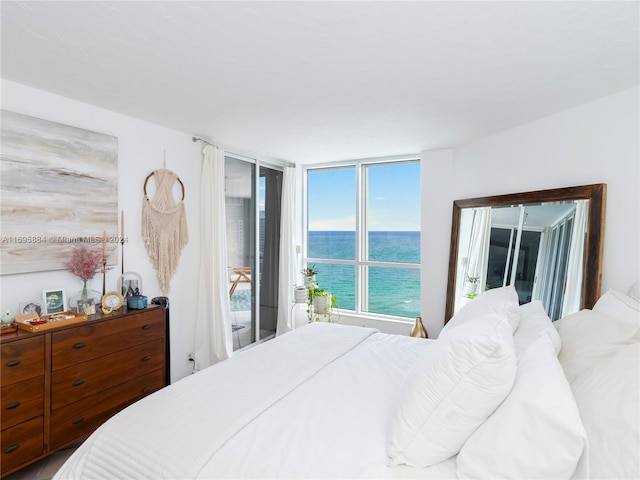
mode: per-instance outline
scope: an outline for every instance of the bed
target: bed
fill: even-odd
[[[519,306],[514,288],[507,287],[484,292],[461,310],[447,324],[436,341],[385,334],[374,329],[322,323],[311,323],[181,380],[123,410],[95,431],[59,470],[53,479],[128,478],[172,479],[293,478],[426,478],[640,478],[639,412],[640,326],[638,297],[608,291],[595,306],[552,324],[539,301]]]

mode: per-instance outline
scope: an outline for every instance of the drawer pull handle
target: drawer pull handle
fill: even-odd
[[[148,329],[152,328],[152,325],[151,324],[147,324],[143,326],[142,329],[145,330],[150,330]]]
[[[148,362],[147,361],[151,360],[152,357],[150,356],[146,356],[142,358],[143,363],[144,362]]]
[[[80,380],[76,380],[73,384],[73,386],[79,386],[85,383],[86,382],[82,379],[78,379]]]
[[[76,418],[71,422],[74,424],[78,424],[82,422],[83,420],[84,422],[84,417],[81,416]]]
[[[14,402],[6,406],[7,411],[8,410],[11,410],[16,408],[20,406],[22,404],[19,402]]]
[[[80,349],[85,347],[86,345],[86,344],[81,342],[79,343],[78,343],[74,345],[73,346],[74,349]]]
[[[145,387],[142,392],[146,394],[147,393],[148,393],[153,389],[150,387]]]
[[[17,366],[21,364],[21,360],[13,360],[9,362],[8,361],[7,366],[12,367],[13,367]]]
[[[15,451],[19,449],[20,445],[19,444],[15,444],[11,446],[7,448],[6,448],[4,452],[7,454],[13,453]]]

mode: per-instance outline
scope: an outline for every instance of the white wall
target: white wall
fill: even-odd
[[[454,163],[453,150],[436,150],[438,151],[423,152],[421,156],[421,299],[421,314],[424,325],[430,338],[435,338],[439,333],[443,323],[447,286],[447,274],[448,256],[451,233],[451,224],[454,178]],[[444,264],[444,270],[440,268]]]
[[[186,354],[193,351],[195,323],[199,247],[198,210],[201,157],[201,145],[192,142],[190,135],[18,84],[2,79],[2,109],[111,135],[118,137],[118,212],[125,211],[125,233],[129,240],[125,247],[125,270],[138,272],[143,280],[143,293],[150,301],[153,297],[162,296],[155,271],[146,253],[141,235],[141,211],[144,180],[151,171],[163,167],[163,155],[166,150],[167,168],[174,171],[184,183],[186,191],[185,203],[190,240],[183,251],[177,272],[171,281],[170,304],[171,328],[171,377],[174,381],[190,373],[192,368],[186,364]],[[1,301],[0,309],[17,311],[19,301],[40,298],[44,289],[63,288],[69,294],[81,289],[81,280],[65,270],[50,272],[0,276]],[[116,289],[120,265],[107,274],[106,285],[107,291]],[[89,285],[100,292],[102,288],[102,275],[96,275]]]
[[[423,190],[423,220],[425,244],[431,243],[439,249],[450,237],[451,205],[454,199],[458,199],[596,183],[608,184],[605,233],[602,291],[612,288],[626,292],[640,276],[640,87],[635,87],[537,121],[461,146],[450,151],[453,158],[453,188],[449,188],[449,159],[440,152],[422,152],[423,168],[423,185],[430,185],[434,192]],[[423,284],[423,319],[430,334],[440,332],[444,318],[445,298],[427,284]],[[448,256],[441,250],[438,255],[424,255],[423,272],[447,285]],[[439,215],[431,211],[431,202],[434,195],[439,196],[437,209],[443,209],[447,203],[448,221],[444,220],[444,209]],[[440,169],[433,163],[443,165]]]
[[[614,288],[626,291],[640,275],[640,209],[639,88],[636,87],[455,149],[422,152],[422,317],[430,336],[435,338],[442,327],[444,318],[452,205],[454,199],[594,183],[608,183],[603,289]],[[172,378],[174,382],[192,371],[185,361],[187,353],[193,352],[199,247],[198,210],[201,145],[192,143],[190,135],[8,81],[2,80],[2,108],[24,114],[116,136],[119,141],[119,209],[125,209],[125,229],[129,240],[125,252],[125,270],[138,272],[144,280],[144,294],[150,298],[161,295],[156,277],[139,234],[143,183],[147,174],[162,166],[164,150],[167,156],[167,167],[179,175],[186,187],[186,206],[190,240],[181,257],[179,268],[171,283],[171,306]],[[32,298],[39,298],[43,289],[62,287],[72,293],[81,287],[78,279],[65,271],[0,276],[1,308],[16,310],[19,302]],[[344,323],[371,325],[393,333],[408,333],[410,326],[400,323],[372,323],[344,315]],[[107,289],[115,289],[119,268],[107,275]],[[100,281],[97,276],[93,281],[92,287],[100,291]]]

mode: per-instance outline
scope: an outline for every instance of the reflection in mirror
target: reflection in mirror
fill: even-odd
[[[454,208],[446,320],[484,290],[510,285],[515,286],[521,304],[540,299],[551,319],[556,320],[581,309],[592,307],[599,295],[600,287],[602,240],[604,232],[604,204],[605,184],[455,201]]]

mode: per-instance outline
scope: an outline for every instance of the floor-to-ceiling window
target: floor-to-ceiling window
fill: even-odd
[[[278,268],[280,212],[282,181],[282,172],[276,169],[258,165],[254,162],[229,156],[225,158],[225,184],[227,240],[227,256],[234,350],[275,335],[278,306]]]
[[[336,307],[357,312],[402,317],[414,317],[420,315],[420,162],[416,158],[392,160],[387,159],[360,161],[338,166],[308,168],[306,172],[306,263],[315,267],[318,285],[336,298]]]

